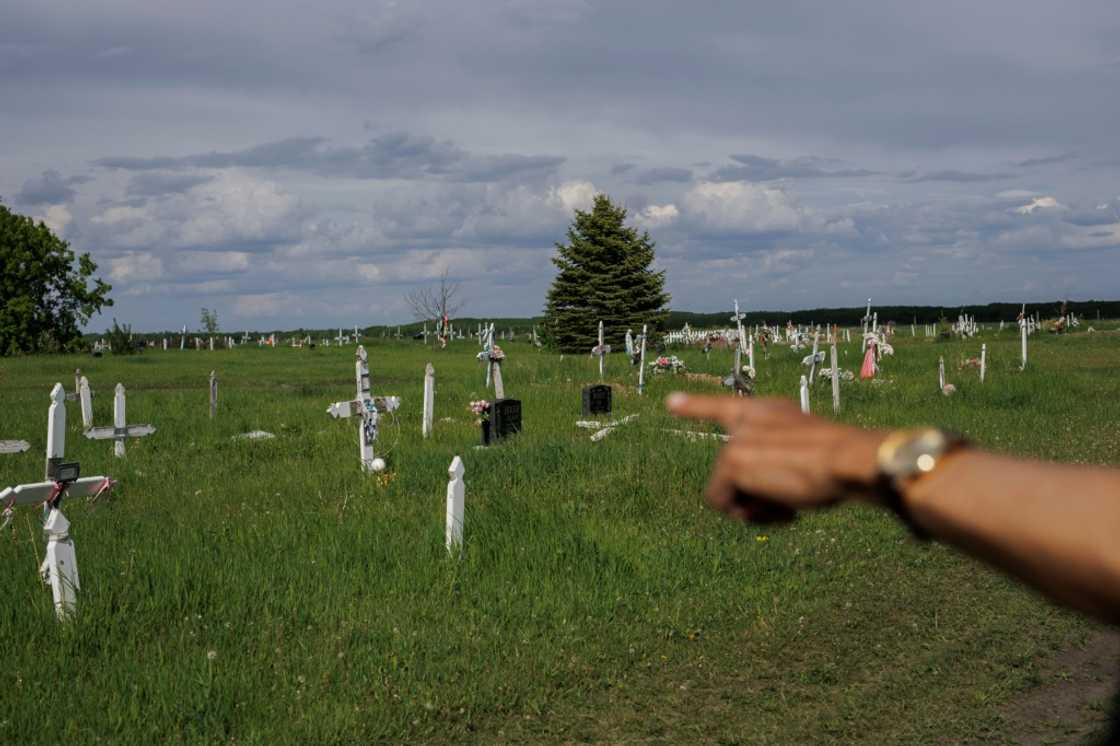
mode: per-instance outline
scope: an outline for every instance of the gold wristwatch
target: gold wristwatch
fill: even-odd
[[[920,477],[934,470],[943,457],[965,444],[964,437],[935,427],[915,430],[900,430],[890,433],[880,444],[877,454],[877,463],[879,475],[878,485],[886,503],[911,530],[918,538],[929,539],[929,535],[915,523],[903,498],[903,490],[907,482]]]

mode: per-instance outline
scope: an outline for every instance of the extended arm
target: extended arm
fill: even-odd
[[[986,561],[1019,578],[1055,600],[1108,621],[1120,621],[1120,470],[1055,464],[1016,459],[967,448],[946,456],[933,471],[902,486],[903,502],[914,521],[934,537]],[[876,453],[886,433],[864,430],[801,414],[797,407],[783,400],[748,400],[730,397],[703,397],[674,394],[667,403],[673,413],[720,423],[733,437],[718,458],[705,495],[713,507],[744,520],[758,520],[850,499],[881,503],[876,487],[878,472]]]

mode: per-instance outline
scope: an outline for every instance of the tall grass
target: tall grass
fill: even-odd
[[[708,381],[654,376],[643,398],[636,395],[636,373],[621,355],[608,360],[616,413],[641,415],[597,444],[580,428],[580,387],[598,379],[594,358],[550,355],[513,342],[504,371],[507,394],[523,400],[524,433],[485,450],[466,403],[487,396],[476,346],[461,341],[440,352],[414,342],[374,340],[369,346],[374,392],[404,398],[396,423],[385,424],[378,445],[390,468],[381,476],[360,473],[355,422],[329,419],[327,404],[354,395],[353,348],[147,352],[139,357],[32,357],[0,361],[0,437],[31,440],[31,452],[0,458],[0,484],[40,479],[49,389],[81,367],[93,386],[95,424],[110,423],[113,384],[126,384],[129,422],[156,424],[156,435],[128,442],[126,459],[113,459],[111,443],[81,438],[78,407],[71,403],[67,455],[80,460],[84,474],[109,473],[121,484],[107,504],[67,503],[83,583],[76,620],[60,626],[36,572],[44,547],[36,510],[20,508],[11,531],[0,536],[1,741],[323,743],[427,741],[682,740],[803,742],[814,737],[889,742],[992,735],[1000,728],[997,705],[1036,680],[1044,654],[1083,635],[1085,626],[945,548],[917,546],[889,516],[853,508],[806,517],[782,530],[736,525],[707,512],[699,496],[719,444],[673,437],[661,400],[671,390],[721,391]],[[941,424],[997,450],[1073,462],[1117,463],[1120,421],[1120,334],[1032,337],[1030,366],[1018,371],[1018,339],[1011,329],[969,341],[929,342],[903,333],[883,367],[884,384],[845,383],[840,419],[869,427]],[[467,484],[466,547],[461,561],[446,556],[442,539],[446,468],[455,454],[464,457]],[[761,395],[796,396],[802,353],[777,345],[757,361]],[[424,441],[420,429],[424,364],[437,370],[435,435]],[[729,351],[679,353],[693,372],[724,376],[732,363]],[[988,343],[988,382],[956,366],[961,357],[976,355]],[[937,391],[937,357],[942,355],[959,394],[946,398]],[[218,418],[207,418],[209,370],[221,378]],[[813,391],[813,409],[830,411],[830,389],[823,383]],[[842,345],[841,367],[859,370],[859,347]],[[244,441],[233,437],[256,428],[276,434],[274,440]]]

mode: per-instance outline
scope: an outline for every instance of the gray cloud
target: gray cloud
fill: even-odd
[[[863,169],[837,168],[834,160],[808,156],[791,159],[777,159],[747,154],[729,156],[737,165],[723,166],[711,174],[711,179],[719,181],[769,181],[783,179],[814,178],[859,178],[876,175],[874,171]]]
[[[674,167],[657,167],[631,172],[629,180],[636,184],[647,185],[663,182],[669,182],[686,183],[692,181],[694,175],[690,169]]]
[[[1013,178],[1011,174],[999,173],[979,173],[954,170],[940,170],[914,174],[910,172],[900,175],[908,181],[915,183],[944,181],[945,182],[970,183],[978,183],[1003,180]]]
[[[158,196],[183,192],[212,180],[213,176],[207,174],[158,171],[143,171],[132,175],[126,188],[126,194],[133,196]]]
[[[1075,159],[1078,156],[1072,152],[1068,152],[1049,156],[1024,159],[1013,164],[1021,168],[1032,168],[1040,166],[1059,164]]]
[[[18,203],[29,205],[56,205],[68,203],[74,199],[77,193],[73,186],[88,182],[91,178],[84,176],[63,177],[57,170],[49,169],[39,175],[25,180],[20,190],[16,193],[15,198]]]
[[[367,179],[421,179],[434,177],[453,181],[482,182],[553,173],[566,159],[562,157],[508,154],[492,155],[474,155],[449,141],[438,141],[431,137],[395,132],[372,138],[362,146],[328,146],[324,138],[314,137],[289,138],[234,151],[214,152],[177,157],[109,157],[96,160],[94,164],[105,168],[135,171],[195,168],[222,169],[235,167],[305,171],[319,175]]]

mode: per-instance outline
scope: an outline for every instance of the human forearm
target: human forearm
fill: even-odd
[[[1109,621],[1120,621],[1120,471],[1102,468],[1078,467],[1022,460],[966,449],[947,458],[931,473],[903,487],[903,500],[915,522],[936,538],[973,554],[1021,579],[1056,600]]]

